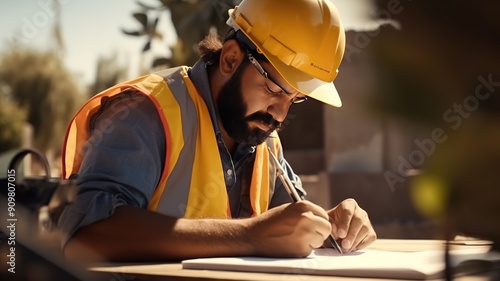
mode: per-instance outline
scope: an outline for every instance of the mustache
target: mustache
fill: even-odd
[[[272,115],[266,112],[259,111],[254,113],[253,113],[245,118],[245,121],[249,122],[254,121],[261,122],[269,126],[273,129],[280,129],[282,124],[282,122],[280,122],[274,119]]]

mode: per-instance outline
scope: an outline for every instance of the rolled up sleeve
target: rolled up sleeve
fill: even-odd
[[[126,205],[141,208],[147,208],[151,197],[160,179],[164,164],[165,146],[165,139],[162,125],[155,106],[146,96],[131,92],[125,92],[105,103],[91,121],[91,136],[86,145],[82,164],[77,176],[78,182],[78,192],[75,202],[65,208],[59,220],[59,228],[63,235],[62,246],[80,228],[111,216],[117,207]]]

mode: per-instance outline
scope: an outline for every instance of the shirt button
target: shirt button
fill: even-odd
[[[233,172],[233,170],[232,169],[228,169],[226,172],[226,173],[228,176],[232,176]]]

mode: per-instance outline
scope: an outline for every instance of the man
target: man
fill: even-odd
[[[341,247],[347,252],[364,248],[375,240],[376,236],[366,213],[350,198],[328,211],[306,200],[294,203],[278,178],[270,153],[276,156],[299,192],[304,195],[300,181],[283,157],[282,150],[276,131],[285,119],[290,106],[311,97],[335,106],[341,106],[340,99],[332,83],[344,52],[345,36],[335,7],[329,1],[298,0],[288,1],[246,0],[229,12],[228,24],[231,28],[223,43],[211,35],[199,44],[201,59],[192,68],[182,67],[165,70],[120,84],[99,94],[84,105],[69,125],[64,150],[64,177],[79,176],[79,193],[75,203],[65,210],[60,220],[60,226],[65,234],[64,251],[68,258],[98,260],[184,259],[198,257],[249,255],[288,257],[302,257],[321,246],[330,233],[339,239]]]

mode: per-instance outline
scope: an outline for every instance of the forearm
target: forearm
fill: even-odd
[[[114,261],[139,260],[177,260],[198,257],[253,255],[253,249],[247,236],[248,220],[208,219],[178,219],[134,207],[123,206],[117,208],[113,215],[106,219],[81,228],[68,242],[64,250],[67,257],[71,259],[88,260],[110,260]]]

